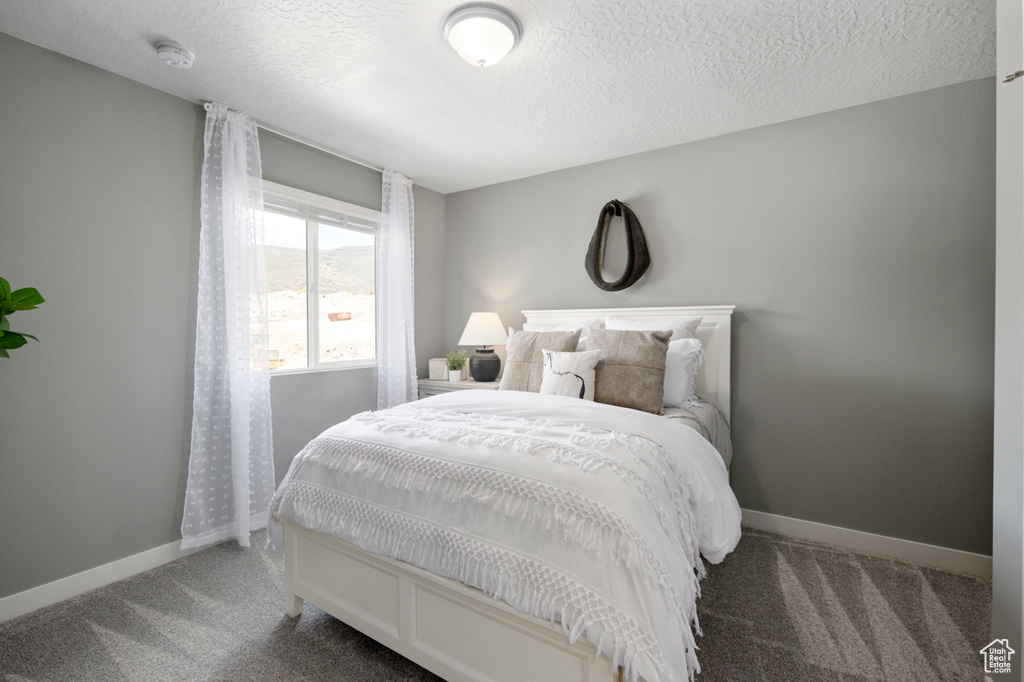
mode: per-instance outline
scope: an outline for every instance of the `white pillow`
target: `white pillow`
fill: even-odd
[[[666,361],[666,367],[663,403],[665,407],[686,407],[691,406],[696,402],[695,385],[695,379],[698,368],[702,365],[705,358],[705,354],[702,345],[696,337],[670,341]]]
[[[539,393],[568,396],[594,401],[596,373],[595,369],[600,357],[600,350],[576,352],[556,352],[543,349],[543,368],[542,381]]]
[[[614,330],[629,330],[648,331],[669,330],[674,331],[670,341],[678,340],[684,338],[694,338],[698,327],[702,320],[702,316],[655,319],[646,319],[624,318],[608,316],[604,328]]]
[[[654,319],[621,318],[608,316],[606,320],[606,328],[612,330],[633,330],[646,331],[669,330],[673,331],[666,358],[664,393],[663,403],[665,407],[682,407],[692,405],[696,400],[694,389],[694,383],[696,372],[704,360],[704,352],[701,344],[694,336],[703,316]]]
[[[581,334],[577,347],[577,351],[582,351],[585,347],[585,340],[590,329],[602,329],[605,322],[599,318],[593,318],[575,323],[561,324],[554,324],[524,323],[523,327],[523,331],[533,332],[556,331],[570,331],[581,330]]]

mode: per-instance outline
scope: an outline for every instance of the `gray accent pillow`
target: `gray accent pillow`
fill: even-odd
[[[601,350],[601,358],[596,368],[595,401],[654,413],[661,414],[663,405],[666,357],[672,331],[644,331],[592,330],[587,339],[587,350]]]
[[[548,349],[557,352],[575,351],[580,337],[580,330],[573,331],[531,332],[518,331],[510,335],[506,343],[507,353],[504,372],[498,390],[513,390],[539,392],[542,383],[543,371],[543,350]]]

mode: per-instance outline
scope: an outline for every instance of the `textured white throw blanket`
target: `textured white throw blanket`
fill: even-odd
[[[740,535],[740,511],[720,456],[697,432],[671,419],[577,399],[520,392],[461,391],[437,396],[384,411],[363,413],[324,432],[296,456],[271,505],[271,539],[282,550],[280,518],[351,543],[367,551],[399,559],[481,589],[522,612],[560,623],[572,642],[582,635],[624,668],[627,679],[660,682],[689,680],[699,671],[693,629],[699,630],[695,605],[704,568],[697,551],[716,564],[735,547]]]

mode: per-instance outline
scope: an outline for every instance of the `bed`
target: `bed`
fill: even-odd
[[[691,625],[696,629],[697,578],[705,570],[696,548],[714,564],[735,546],[739,531],[739,509],[728,487],[727,462],[696,431],[664,417],[624,415],[634,411],[606,406],[580,406],[585,401],[507,391],[463,392],[434,397],[382,413],[365,413],[329,430],[297,456],[274,501],[270,533],[285,555],[287,615],[297,617],[306,600],[450,682],[536,680],[596,682],[687,679],[698,669]],[[696,389],[727,421],[730,415],[731,306],[523,311],[529,325],[565,325],[608,316],[647,320],[702,316],[696,335],[706,357],[695,379]],[[582,487],[584,479],[599,492],[612,483],[663,501],[625,522],[619,511],[578,512],[599,494]],[[425,532],[418,519],[429,512],[439,519],[504,528],[501,539],[479,547],[437,522]],[[378,518],[352,491],[333,492],[340,479],[368,495],[396,496],[386,527],[362,519]],[[592,592],[574,586],[543,591],[566,573],[549,556],[563,553],[577,556],[572,570],[584,577],[583,585],[603,584]],[[687,486],[643,482],[633,469],[653,468],[653,459],[673,474],[664,479],[687,478]],[[501,457],[502,466],[523,468],[506,471],[490,460],[473,460],[499,447],[514,447],[531,456]],[[472,469],[472,488],[451,492],[448,472]],[[504,552],[524,524],[530,528],[529,551]],[[568,460],[581,471],[570,485],[546,477],[553,466],[563,475]],[[672,540],[663,542],[630,541],[635,528],[650,528]],[[674,452],[676,441],[687,441],[698,463],[680,463]],[[610,612],[594,595],[614,594],[625,615]],[[418,451],[429,443],[453,458],[440,463]],[[593,461],[574,460],[577,443],[588,443]],[[638,629],[629,615],[639,613],[650,619],[652,630]],[[539,436],[563,446],[536,450]],[[638,507],[624,495],[617,502],[624,510]],[[396,452],[407,452],[400,467],[391,469]],[[304,480],[292,479],[296,467],[310,471]],[[334,532],[342,510],[348,529]],[[617,461],[600,453],[630,452]],[[508,491],[528,483],[528,495]],[[603,583],[628,586],[618,593]],[[586,563],[589,553],[608,557]],[[640,436],[628,435],[635,420]],[[344,440],[349,450],[333,447]]]

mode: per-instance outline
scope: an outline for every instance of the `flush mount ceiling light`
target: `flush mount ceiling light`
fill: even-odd
[[[481,4],[470,4],[455,9],[446,18],[443,25],[443,35],[452,48],[467,62],[476,66],[490,66],[500,61],[518,42],[520,35],[520,26],[515,17],[505,9],[493,5]]]
[[[158,58],[166,64],[172,67],[186,69],[191,68],[194,60],[194,54],[179,44],[171,41],[161,41],[155,43],[154,47],[156,48]]]

